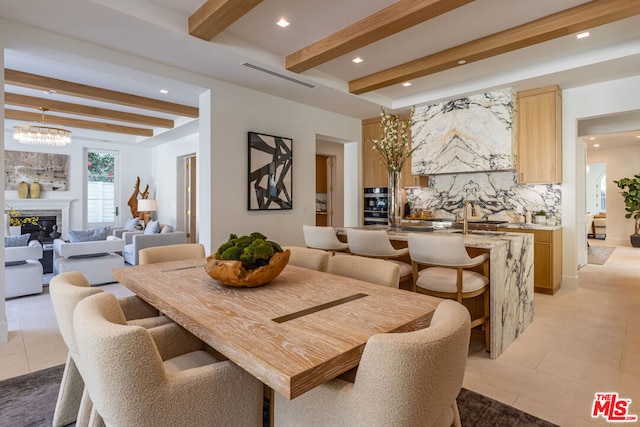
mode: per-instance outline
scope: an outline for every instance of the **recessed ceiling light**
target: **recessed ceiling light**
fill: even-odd
[[[459,60],[458,63],[460,65],[462,65],[466,63],[466,60],[462,59],[463,60]]]
[[[585,38],[590,36],[590,33],[588,32],[583,32],[576,35],[576,38],[579,39]]]
[[[283,28],[285,28],[291,24],[286,20],[287,19],[281,18],[277,23],[277,25]]]
[[[352,60],[352,62],[353,62],[357,64],[363,62],[363,59],[361,57],[357,57]]]
[[[161,88],[160,93],[167,94],[168,92],[169,91],[165,89],[162,89]]]
[[[594,144],[593,147],[595,148],[597,148],[601,145],[599,144]]]
[[[597,137],[591,137],[588,139],[593,140],[597,139],[595,138]]]
[[[640,139],[640,135],[635,135],[637,136],[635,137]]]
[[[407,87],[411,86],[413,84],[410,82],[406,82],[402,84],[402,86]]]

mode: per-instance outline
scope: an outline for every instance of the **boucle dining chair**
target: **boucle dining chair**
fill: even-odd
[[[325,272],[327,271],[329,263],[330,253],[326,251],[318,249],[314,249],[296,246],[282,246],[283,250],[289,249],[290,253],[289,264],[301,267],[315,270]]]
[[[275,399],[275,425],[281,427],[311,425],[322,426],[460,426],[460,420],[456,399],[462,386],[469,345],[470,332],[468,311],[455,301],[445,300],[438,305],[429,327],[418,331],[403,333],[389,333],[374,335],[367,342],[353,383],[340,379],[335,379],[315,388],[292,400],[285,399],[277,393]]]
[[[385,286],[399,288],[400,268],[397,264],[385,260],[363,257],[356,255],[331,256],[327,272],[338,275],[365,281]]]
[[[333,227],[313,226],[303,225],[303,236],[305,241],[305,245],[309,248],[325,250],[332,253],[339,252],[345,252],[349,250],[349,245],[339,240]]]
[[[373,258],[381,258],[394,263],[398,265],[400,269],[400,275],[399,284],[412,279],[412,270],[411,265],[406,262],[397,259],[407,257],[409,252],[408,248],[397,249],[392,246],[386,230],[366,230],[347,228],[347,239],[350,253],[357,255]]]
[[[470,322],[472,328],[482,325],[485,335],[486,350],[490,352],[490,311],[489,296],[490,292],[489,277],[489,254],[485,253],[472,258],[468,255],[462,236],[409,233],[407,238],[412,262],[415,291],[437,297],[453,299],[462,304],[463,300],[483,295],[483,314]],[[482,274],[468,269],[482,265]]]
[[[197,243],[187,243],[183,244],[179,244],[153,247],[142,249],[138,253],[140,265],[164,262],[197,258],[205,258],[205,250],[204,245]]]
[[[89,297],[78,303],[74,315],[74,330],[76,335],[79,354],[85,368],[84,379],[95,408],[107,426],[127,427],[190,426],[222,426],[257,427],[262,425],[263,387],[258,380],[230,361],[218,361],[202,347],[186,349],[187,345],[177,344],[181,338],[164,330],[157,334],[159,328],[147,329],[137,326],[128,325],[113,294],[104,293]]]
[[[53,426],[57,427],[64,426],[75,422],[78,427],[87,425],[91,408],[91,403],[87,395],[82,404],[84,387],[73,326],[73,313],[78,302],[92,295],[105,292],[101,288],[91,287],[85,276],[79,272],[67,272],[55,276],[50,280],[49,291],[55,316],[63,339],[69,350],[53,418]],[[170,323],[170,319],[165,316],[160,316],[156,309],[136,296],[118,299],[118,301],[129,323],[149,328]]]

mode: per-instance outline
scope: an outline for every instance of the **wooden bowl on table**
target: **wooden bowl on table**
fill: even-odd
[[[270,259],[267,265],[251,270],[246,270],[242,265],[242,261],[228,260],[220,260],[211,255],[207,258],[207,262],[205,266],[205,270],[210,277],[226,285],[237,287],[257,287],[268,283],[277,277],[287,265],[290,255],[290,250],[287,249],[282,252],[276,252]]]

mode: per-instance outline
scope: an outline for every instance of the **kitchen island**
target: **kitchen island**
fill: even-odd
[[[533,321],[534,307],[534,295],[533,266],[534,257],[533,242],[533,236],[529,234],[474,230],[464,237],[466,247],[473,257],[480,253],[488,252],[490,256],[490,316],[491,328],[490,332],[491,358],[497,358],[526,328]],[[408,231],[388,231],[389,237],[396,248],[406,247]],[[449,229],[432,231],[438,233],[457,233],[461,230]]]

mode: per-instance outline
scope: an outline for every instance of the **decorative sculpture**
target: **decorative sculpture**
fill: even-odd
[[[140,178],[138,175],[136,182],[134,186],[134,190],[132,194],[128,200],[128,204],[130,208],[131,212],[133,218],[137,217],[142,220],[145,212],[139,212],[137,208],[138,208],[138,195],[142,199],[147,199],[149,195],[149,185],[147,184],[144,191],[140,193]]]

